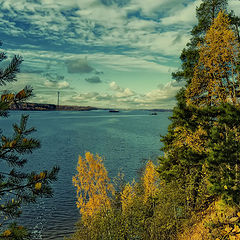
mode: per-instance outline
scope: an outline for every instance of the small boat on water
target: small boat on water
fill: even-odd
[[[151,113],[151,115],[158,115],[156,114],[158,113],[155,112]]]
[[[109,112],[115,113],[119,112],[119,110],[109,110]]]

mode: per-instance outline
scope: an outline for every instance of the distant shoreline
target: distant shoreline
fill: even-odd
[[[22,103],[20,104],[12,104],[14,105],[10,106],[10,110],[30,111],[83,111],[98,110],[99,108],[88,106],[75,106],[59,105],[59,106],[52,104],[33,103]]]
[[[20,103],[22,104],[15,105],[15,104],[11,106],[9,110],[26,111],[82,111],[101,110],[116,110],[112,108],[100,108],[88,106],[78,106],[60,105],[58,106],[54,104],[50,104],[34,103]],[[156,112],[170,112],[173,110],[171,109],[134,109],[137,110],[142,110]],[[120,110],[120,111],[125,109],[117,109]]]

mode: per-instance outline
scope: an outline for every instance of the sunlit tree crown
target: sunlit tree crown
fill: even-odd
[[[210,105],[217,105],[224,102],[230,102],[234,104],[239,103],[237,98],[239,83],[239,61],[240,47],[235,34],[231,29],[229,20],[223,11],[220,11],[217,17],[206,34],[205,40],[203,44],[199,44],[199,60],[194,69],[194,75],[191,82],[186,92],[186,95],[188,99],[188,104],[192,103],[200,106],[205,104]]]

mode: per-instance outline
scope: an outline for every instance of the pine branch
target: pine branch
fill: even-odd
[[[6,85],[7,82],[11,82],[16,81],[16,75],[20,70],[20,64],[21,64],[23,60],[21,56],[17,55],[15,55],[10,63],[0,74],[0,86],[2,85]]]
[[[1,52],[0,55],[0,62],[1,62],[6,59],[7,59],[7,57],[5,53],[3,52]]]

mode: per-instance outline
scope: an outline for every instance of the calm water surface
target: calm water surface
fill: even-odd
[[[138,170],[146,159],[156,159],[160,154],[160,136],[166,133],[169,122],[168,118],[172,112],[161,112],[154,116],[150,115],[150,111],[122,111],[118,113],[110,113],[107,111],[91,111],[89,112],[27,112],[30,116],[28,125],[36,127],[38,131],[32,135],[38,138],[41,142],[42,147],[34,152],[29,158],[26,168],[30,170],[36,170],[49,169],[54,165],[60,166],[60,171],[58,177],[58,181],[53,184],[54,193],[54,197],[49,199],[40,199],[37,204],[26,206],[19,221],[30,228],[34,233],[34,239],[39,239],[49,240],[51,239],[60,240],[74,231],[74,225],[79,218],[79,214],[75,204],[75,190],[72,184],[72,177],[75,173],[78,156],[83,154],[87,151],[104,156],[104,163],[110,177],[115,177],[121,168],[124,173],[127,181],[137,177]],[[1,129],[8,129],[15,121],[19,122],[20,115],[25,112],[11,112],[9,118],[5,120],[1,120]],[[8,134],[10,130],[5,130],[4,133]]]

